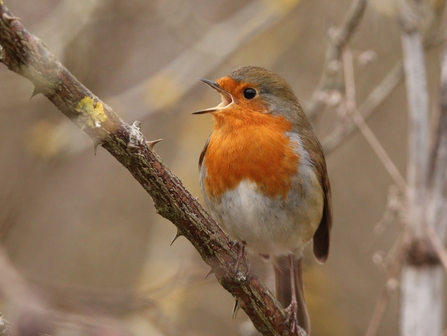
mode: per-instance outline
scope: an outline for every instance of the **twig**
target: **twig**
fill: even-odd
[[[368,0],[353,0],[339,28],[333,28],[328,32],[329,44],[326,53],[326,58],[323,73],[319,83],[306,107],[305,111],[310,119],[314,120],[319,112],[324,108],[325,103],[321,98],[322,93],[329,89],[333,89],[336,85],[336,81],[341,69],[340,65],[341,57],[343,49],[351,37],[363,16]]]
[[[353,65],[352,54],[350,50],[345,50],[343,54],[343,66],[345,79],[346,93],[346,107],[348,114],[362,133],[393,179],[403,194],[406,194],[406,182],[393,162],[365,121],[360,113],[358,112],[356,104],[355,83]]]
[[[244,261],[240,262],[236,273],[234,267],[238,254],[237,248],[191,194],[186,189],[181,182],[165,165],[157,154],[148,148],[146,140],[140,131],[138,121],[131,126],[122,121],[110,108],[84,86],[62,65],[39,39],[30,34],[0,0],[0,44],[3,48],[0,54],[1,61],[11,70],[29,79],[35,86],[35,94],[42,93],[61,111],[93,139],[95,146],[100,145],[108,151],[131,172],[134,177],[152,197],[158,213],[175,224],[180,233],[190,241],[200,254],[203,259],[213,270],[221,285],[230,292],[251,319],[258,330],[265,335],[282,335],[291,329],[284,310],[270,292]]]
[[[389,300],[391,295],[398,287],[398,277],[403,263],[403,259],[405,247],[408,242],[408,238],[406,233],[403,233],[400,237],[398,241],[395,249],[396,253],[394,260],[388,271],[384,288],[381,291],[377,300],[376,305],[366,332],[364,336],[375,336],[377,335],[383,319],[384,314],[388,305]]]
[[[393,91],[402,80],[404,76],[403,62],[399,60],[384,78],[368,96],[364,102],[359,106],[358,110],[365,120],[371,115],[374,111]],[[349,122],[349,119],[346,119],[341,126],[336,127],[334,131],[323,139],[322,143],[325,153],[328,154],[334,150],[350,135],[358,129],[353,123]],[[431,49],[439,43],[438,39],[433,38],[442,26],[445,3],[445,0],[441,0],[434,5],[435,13],[428,30],[424,36],[424,48],[426,51]]]
[[[398,61],[394,66],[378,85],[374,88],[362,104],[358,108],[358,113],[366,120],[374,111],[393,91],[403,78],[403,66],[401,61]],[[344,119],[342,126],[336,127],[334,131],[323,139],[322,144],[326,154],[330,153],[334,150],[351,134],[358,129],[355,124],[348,119]]]

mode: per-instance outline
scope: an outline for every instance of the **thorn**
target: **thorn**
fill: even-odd
[[[208,272],[205,277],[205,281],[208,277],[208,276],[215,273],[212,268],[208,271]]]
[[[172,240],[170,244],[171,247],[173,244],[177,239],[178,238],[181,236],[185,236],[179,231],[181,230],[177,230],[177,232],[173,239]]]
[[[10,26],[11,25],[13,21],[21,19],[19,17],[11,16],[6,13],[3,13],[2,18],[4,20],[6,24]]]
[[[36,86],[35,86],[31,95],[30,100],[35,96],[38,94],[43,94],[43,91]]]
[[[158,143],[162,141],[164,139],[156,139],[158,140],[146,141],[146,144],[150,150],[153,150],[154,146]]]
[[[95,139],[93,144],[94,146],[94,155],[96,155],[97,151],[97,147],[102,144],[102,141],[100,140]]]
[[[237,313],[241,307],[240,307],[238,298],[235,299],[235,304],[233,308],[232,314],[232,318],[235,319],[236,319],[237,315]]]

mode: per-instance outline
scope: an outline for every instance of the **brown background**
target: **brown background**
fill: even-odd
[[[3,243],[17,268],[29,279],[55,293],[62,310],[98,317],[113,316],[121,326],[136,335],[232,335],[247,327],[245,314],[241,310],[236,320],[230,318],[234,299],[217,284],[213,275],[204,281],[208,269],[188,242],[182,238],[169,247],[176,228],[155,213],[151,199],[120,164],[100,147],[94,156],[91,142],[40,94],[30,100],[32,84],[0,66],[0,186],[3,208],[16,207],[16,220],[2,232]],[[190,60],[173,72],[179,76],[183,70],[191,74],[178,84],[174,75],[158,75],[186,51],[199,48],[196,43],[216,25],[229,19],[251,2],[230,0],[208,1],[204,0],[56,1],[4,0],[6,4],[28,29],[41,38],[71,72],[127,121],[142,120],[142,131],[148,139],[164,138],[155,149],[194,195],[201,197],[198,182],[197,160],[212,126],[211,116],[192,116],[190,112],[215,105],[219,97],[195,79],[202,77],[215,79],[241,65],[260,65],[279,73],[289,82],[304,105],[309,101],[322,73],[329,28],[340,23],[350,3],[344,0],[258,1],[271,11],[281,8],[287,13],[262,33],[242,43],[229,56],[209,52],[208,60],[216,66]],[[333,193],[335,219],[330,258],[324,266],[317,265],[307,248],[305,275],[306,287],[314,335],[364,335],[378,296],[385,283],[386,268],[373,262],[390,251],[400,231],[396,221],[386,224],[379,234],[375,228],[386,208],[389,187],[394,183],[363,136],[357,131],[326,157]],[[357,103],[361,103],[401,57],[400,30],[391,1],[375,1],[368,7],[363,20],[349,46],[355,57]],[[367,121],[402,174],[406,171],[407,121],[405,88],[402,81]],[[439,47],[428,51],[426,59],[432,107],[435,108],[439,73]],[[393,295],[379,335],[396,335],[398,326],[397,295]],[[326,109],[314,125],[321,140],[334,129],[337,105]],[[223,48],[237,37],[238,31],[225,30],[213,43]],[[359,57],[370,51],[372,61],[365,65]],[[7,315],[9,306],[3,302],[3,314]],[[68,331],[61,327],[60,335]]]

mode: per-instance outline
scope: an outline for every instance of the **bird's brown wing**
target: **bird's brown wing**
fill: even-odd
[[[313,238],[313,249],[316,259],[320,262],[325,262],[327,259],[329,251],[330,239],[330,232],[332,225],[332,206],[331,189],[326,166],[326,162],[323,154],[323,150],[321,145],[313,133],[308,135],[307,139],[311,139],[313,135],[313,141],[308,141],[306,145],[308,149],[309,156],[316,169],[317,174],[323,190],[324,198],[324,205],[322,218]]]
[[[331,191],[329,181],[327,174],[323,174],[321,181],[322,185],[324,194],[324,200],[323,215],[321,220],[319,226],[316,231],[313,238],[313,248],[314,254],[318,261],[322,262],[326,261],[328,256],[330,243],[330,232],[332,225],[332,206]]]
[[[206,153],[210,139],[210,138],[209,136],[200,155],[199,160],[199,169],[200,171],[204,158],[204,157]]]

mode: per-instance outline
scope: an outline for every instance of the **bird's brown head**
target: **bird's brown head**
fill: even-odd
[[[231,72],[225,76],[215,81],[204,79],[200,80],[216,90],[221,95],[221,103],[214,107],[194,112],[194,114],[212,113],[217,121],[219,119],[224,119],[231,116],[238,119],[249,119],[260,113],[281,116],[294,124],[298,123],[302,115],[302,110],[296,97],[291,88],[283,78],[276,74],[263,68],[254,66],[243,66]]]

